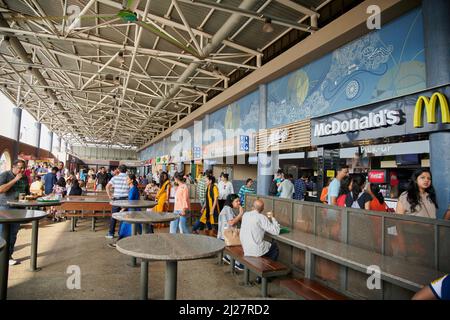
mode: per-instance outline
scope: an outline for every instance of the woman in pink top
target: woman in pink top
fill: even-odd
[[[187,212],[190,208],[189,190],[186,184],[186,180],[181,173],[176,173],[174,177],[175,182],[178,186],[176,189],[175,197],[174,212],[179,218],[170,222],[170,233],[176,233],[180,225],[181,233],[186,234],[190,233],[187,224]]]

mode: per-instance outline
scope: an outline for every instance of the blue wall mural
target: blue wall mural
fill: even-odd
[[[255,91],[251,93],[231,104],[218,110],[210,115],[209,120],[210,128],[218,129],[222,134],[224,139],[226,139],[226,129],[234,129],[251,130],[258,131],[259,99],[259,91]]]
[[[267,118],[268,128],[274,127],[311,117],[319,116],[397,96],[406,94],[426,88],[426,82],[422,11],[419,7],[378,30],[370,33],[354,41],[291,73],[268,84],[268,105]]]

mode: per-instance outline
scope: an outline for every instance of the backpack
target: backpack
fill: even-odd
[[[269,188],[269,195],[272,196],[276,196],[278,192],[278,188],[276,183],[275,180],[272,180],[272,181]]]

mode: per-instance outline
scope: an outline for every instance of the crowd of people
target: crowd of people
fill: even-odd
[[[436,213],[438,206],[436,199],[436,194],[432,182],[432,178],[430,170],[426,168],[416,170],[413,174],[408,185],[407,190],[400,195],[395,209],[389,207],[386,203],[379,184],[371,183],[367,182],[364,174],[349,174],[349,170],[348,166],[342,166],[337,169],[337,173],[335,178],[326,180],[320,196],[320,202],[327,204],[374,211],[391,212],[402,214],[412,215],[436,219]],[[272,181],[269,190],[269,195],[286,199],[304,200],[308,190],[316,189],[314,183],[308,176],[304,175],[294,181],[292,174],[286,174],[282,170],[278,170]],[[449,219],[450,213],[444,218]]]
[[[96,190],[105,190],[110,200],[132,200],[145,199],[155,201],[156,205],[152,210],[156,212],[169,212],[169,202],[173,202],[173,212],[179,217],[170,223],[169,233],[198,233],[205,228],[216,233],[217,238],[226,241],[230,230],[240,225],[239,240],[245,256],[266,257],[277,261],[279,251],[276,243],[263,240],[266,232],[275,235],[280,234],[280,225],[271,213],[264,214],[264,202],[256,199],[251,205],[251,209],[246,211],[245,199],[247,194],[256,194],[253,179],[247,179],[236,194],[228,173],[221,173],[218,182],[210,169],[202,173],[194,180],[191,175],[178,172],[172,175],[160,170],[155,174],[138,177],[122,165],[113,171],[107,171],[103,166],[98,172],[81,170],[76,174],[65,169],[62,162],[52,167],[40,165],[36,168],[28,168],[25,161],[19,160],[14,162],[11,170],[0,174],[0,209],[7,208],[7,201],[17,200],[19,194],[32,194],[40,196],[52,194],[56,196],[81,195],[87,183],[93,183]],[[321,201],[330,205],[376,211],[394,211],[387,206],[377,184],[367,183],[364,174],[349,174],[349,167],[343,166],[337,169],[336,177],[328,181],[320,197]],[[431,174],[427,168],[414,171],[407,190],[400,195],[395,212],[399,214],[407,214],[435,219],[438,207]],[[314,182],[305,175],[294,181],[292,175],[279,170],[274,177],[269,191],[271,195],[286,199],[304,200],[308,190],[315,188]],[[195,184],[197,196],[201,204],[201,214],[190,230],[187,222],[191,209],[189,184]],[[121,239],[131,235],[131,224],[121,222],[115,237],[116,220],[111,218],[107,239]],[[11,225],[10,253],[10,265],[17,263],[12,257],[15,242],[20,225]],[[145,227],[148,234],[153,232],[152,226],[138,226],[139,234]],[[243,266],[239,261],[235,261],[235,269],[243,270]],[[119,207],[112,207],[112,213],[126,210]],[[230,264],[230,257],[224,256],[224,261]],[[58,211],[52,216],[59,220]],[[144,187],[142,195],[138,187]],[[108,243],[110,247],[115,247],[115,243]],[[429,295],[429,290],[421,295]],[[28,170],[32,179],[26,174]],[[0,223],[0,234],[3,227]]]

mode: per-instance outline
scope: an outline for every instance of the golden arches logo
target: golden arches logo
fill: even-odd
[[[426,114],[428,123],[436,123],[437,121],[436,116],[437,102],[439,102],[441,113],[442,123],[450,123],[450,113],[448,103],[446,97],[441,93],[434,93],[429,100],[427,96],[419,96],[415,106],[413,123],[415,128],[423,127],[422,114],[423,107],[425,106]]]

